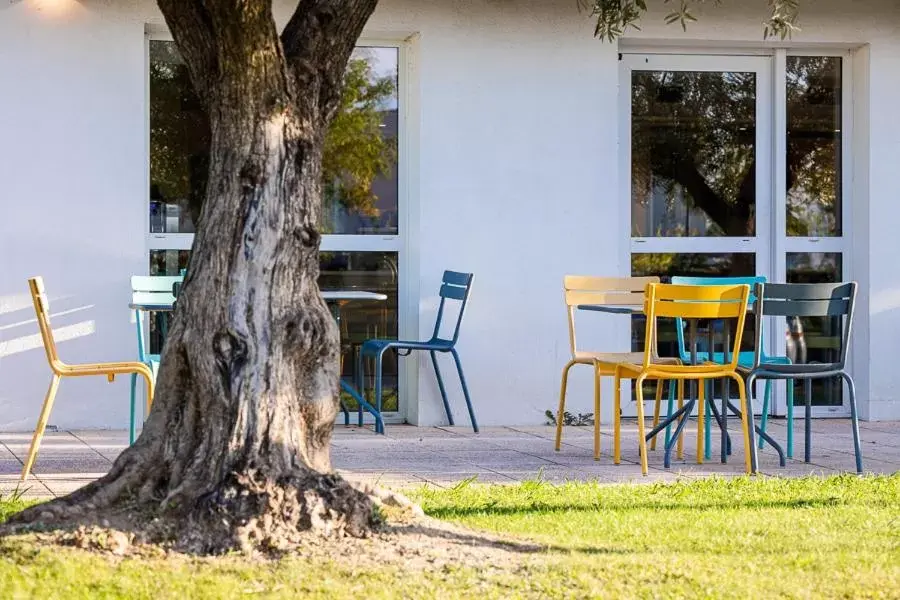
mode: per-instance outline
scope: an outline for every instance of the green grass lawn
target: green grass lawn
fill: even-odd
[[[293,558],[274,561],[250,561],[235,557],[220,559],[117,559],[64,549],[36,549],[20,542],[0,545],[0,595],[4,598],[154,598],[321,597],[376,598],[655,597],[674,598],[779,597],[900,598],[900,475],[877,477],[842,476],[825,479],[713,479],[674,484],[604,486],[592,484],[553,485],[534,481],[515,486],[463,484],[452,490],[418,489],[412,494],[431,516],[546,546],[546,551],[520,555],[507,564],[407,569],[402,561],[379,569],[355,567],[352,555],[339,562]],[[0,518],[19,507],[0,501]]]

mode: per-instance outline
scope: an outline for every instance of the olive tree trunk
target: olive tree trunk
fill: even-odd
[[[339,103],[343,73],[357,39],[378,0],[301,0],[285,31],[278,36],[269,0],[159,0],[159,5],[210,116],[212,133],[208,187],[190,264],[164,350],[155,401],[140,439],[120,456],[107,476],[67,497],[21,514],[16,522],[77,522],[81,517],[121,511],[153,517],[182,548],[210,553],[243,547],[283,548],[307,531],[364,535],[374,522],[372,498],[331,473],[329,448],[339,395],[339,334],[317,285],[322,151],[326,128]]]

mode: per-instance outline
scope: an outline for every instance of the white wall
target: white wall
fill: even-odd
[[[26,278],[33,275],[44,275],[53,312],[76,311],[52,319],[55,326],[76,337],[59,345],[63,356],[74,361],[120,360],[136,356],[135,337],[127,308],[130,297],[127,275],[146,269],[144,222],[146,209],[144,113],[145,109],[143,24],[76,5],[58,14],[48,0],[38,5],[30,0],[0,12],[0,226],[0,429],[31,429],[51,378],[37,335]],[[61,426],[128,426],[128,382],[124,379],[111,385],[102,378],[63,382],[50,423]]]
[[[383,0],[366,32],[369,37],[404,39],[413,34],[410,131],[417,165],[407,181],[416,217],[411,280],[420,293],[418,314],[422,336],[431,331],[442,269],[473,270],[475,286],[459,349],[482,424],[543,422],[543,411],[556,405],[560,370],[569,353],[560,281],[565,273],[626,274],[629,258],[623,255],[619,196],[617,47],[591,39],[591,25],[570,0]],[[14,340],[36,334],[24,281],[29,274],[44,274],[57,310],[90,307],[54,320],[57,327],[93,321],[94,332],[60,345],[63,354],[83,361],[134,356],[134,335],[127,311],[127,276],[146,269],[146,175],[144,26],[161,27],[163,22],[151,0],[85,0],[66,15],[38,14],[32,0],[0,12],[0,203],[0,344],[15,348]],[[854,99],[864,105],[871,132],[857,132],[852,266],[855,274],[870,279],[872,295],[864,288],[857,346],[869,360],[856,362],[864,416],[900,418],[900,374],[888,364],[900,332],[900,264],[897,260],[895,159],[900,153],[900,121],[891,110],[900,92],[900,10],[887,0],[854,2],[858,17],[831,10],[845,3],[828,0],[806,8],[795,44],[867,45],[853,65],[868,72],[855,78]],[[626,43],[661,43],[760,46],[764,1],[708,8],[686,34],[662,25],[659,10]],[[39,347],[0,357],[0,429],[28,429],[33,425],[47,381],[47,369]],[[127,384],[65,381],[51,422],[64,427],[124,427],[127,422]],[[409,415],[421,425],[444,422],[430,361],[419,361],[418,402]],[[590,410],[590,374],[575,368],[570,389],[570,410]],[[607,344],[627,349],[627,324],[612,318],[591,332]],[[467,421],[450,359],[442,363],[459,424]],[[290,3],[285,0],[277,14],[284,20]]]

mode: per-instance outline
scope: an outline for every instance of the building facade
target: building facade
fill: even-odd
[[[863,419],[900,419],[900,371],[890,366],[900,332],[900,236],[896,236],[900,142],[900,6],[890,0],[822,0],[802,6],[801,29],[791,40],[762,40],[763,0],[700,7],[686,32],[663,24],[667,7],[655,1],[638,30],[611,44],[592,39],[592,22],[568,0],[382,0],[361,39],[355,58],[366,62],[368,76],[390,82],[379,104],[383,134],[397,146],[392,169],[376,183],[376,201],[363,207],[331,195],[323,208],[322,287],[383,291],[387,302],[345,308],[345,376],[353,378],[355,344],[369,336],[427,337],[432,331],[442,270],[472,271],[476,278],[458,347],[482,424],[540,424],[557,402],[560,372],[570,352],[561,287],[563,275],[762,274],[775,281],[857,280],[860,287],[851,359]],[[126,360],[137,355],[128,277],[135,274],[176,273],[187,266],[192,236],[191,203],[202,188],[204,127],[175,47],[153,0],[0,0],[0,405],[0,430],[32,429],[49,379],[27,290],[27,276],[45,276],[61,353],[71,361]],[[65,381],[51,423],[60,427],[125,427],[129,382]],[[412,357],[386,363],[391,419],[425,425],[445,422],[431,361]],[[641,326],[621,317],[582,318],[584,343],[612,351],[629,349]],[[840,343],[833,324],[820,320],[801,323],[806,360],[822,360]],[[845,393],[835,384],[816,388],[817,416],[849,415]],[[569,393],[572,412],[591,411],[591,374],[574,370]],[[797,324],[773,323],[766,335],[771,352],[797,351]],[[450,376],[450,398],[463,420],[462,392]],[[291,2],[276,0],[278,19],[286,21]],[[784,390],[778,391],[775,413],[784,414]]]

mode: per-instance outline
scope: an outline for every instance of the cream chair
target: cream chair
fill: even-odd
[[[629,308],[639,314],[643,309],[647,284],[660,282],[659,277],[641,277],[619,278],[567,275],[564,279],[564,291],[568,319],[571,359],[564,367],[562,375],[555,445],[555,450],[560,451],[568,375],[571,367],[577,364],[594,366],[594,459],[600,459],[600,388],[602,376],[615,377],[617,363],[641,363],[644,357],[643,352],[622,352],[614,353],[583,350],[578,348],[576,339],[575,312],[580,306],[603,307],[610,313],[632,314]],[[658,424],[663,385],[661,380],[657,383],[654,425]],[[654,347],[652,351],[654,364],[678,365],[682,362],[676,358],[659,358]],[[617,441],[620,435],[618,418],[616,418],[614,436]],[[679,389],[679,401],[681,401],[681,389]]]

